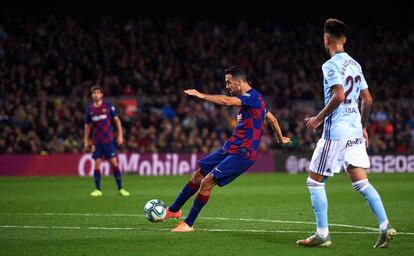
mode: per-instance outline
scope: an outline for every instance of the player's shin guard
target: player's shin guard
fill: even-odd
[[[120,168],[114,168],[113,174],[116,181],[116,183],[119,191],[122,187],[122,175],[119,169]]]
[[[306,183],[309,190],[311,196],[311,200],[316,219],[317,225],[317,232],[319,236],[323,237],[327,237],[329,233],[328,224],[328,213],[327,215],[328,207],[328,203],[325,188],[325,183],[316,181],[308,177]]]
[[[208,202],[209,196],[203,195],[199,193],[194,201],[193,205],[185,221],[190,227],[192,227],[196,218],[206,203]]]
[[[94,178],[95,186],[97,190],[101,190],[101,173],[99,169],[95,169],[94,172]]]
[[[368,179],[364,179],[352,183],[353,187],[354,187],[355,191],[359,192],[366,200],[371,209],[375,215],[380,225],[380,229],[383,230],[387,229],[388,219],[385,210],[383,206],[382,201],[378,193],[374,187],[369,183]]]
[[[169,207],[169,210],[172,212],[178,212],[181,208],[191,196],[192,196],[198,191],[199,187],[200,186],[196,184],[191,181],[189,181],[184,187],[180,193],[177,197],[173,204]]]

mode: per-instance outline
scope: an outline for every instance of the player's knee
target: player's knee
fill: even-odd
[[[194,184],[199,185],[201,184],[201,182],[204,178],[204,177],[201,173],[201,169],[199,169],[195,171],[192,176],[191,180]]]
[[[112,158],[110,161],[110,162],[112,166],[112,167],[117,168],[118,168],[118,162],[116,158]]]
[[[361,192],[365,189],[370,186],[369,180],[367,179],[363,179],[352,183],[352,185],[353,187],[356,192]]]
[[[201,184],[201,190],[211,190],[211,189],[215,184],[214,180],[212,175],[210,175],[212,174],[208,175],[204,178],[202,179]]]
[[[95,171],[96,169],[100,170],[101,168],[101,161],[99,160],[95,160],[94,167]]]
[[[310,177],[308,177],[306,181],[306,184],[308,188],[324,188],[325,186],[325,182],[324,180],[320,181],[315,180]]]

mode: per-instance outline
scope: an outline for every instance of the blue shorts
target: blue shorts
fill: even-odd
[[[205,176],[210,173],[212,173],[214,177],[216,182],[220,187],[225,185],[229,183],[235,179],[243,173],[252,166],[255,161],[253,160],[246,159],[241,156],[237,154],[230,154],[220,148],[198,161],[198,163],[201,169],[201,173]]]
[[[117,156],[116,147],[114,142],[112,140],[111,142],[106,144],[107,143],[98,142],[95,146],[95,150],[92,155],[93,160],[94,159],[98,159],[101,158],[110,159]]]

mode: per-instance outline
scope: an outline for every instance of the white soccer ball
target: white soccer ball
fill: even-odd
[[[166,217],[167,209],[165,205],[161,200],[157,199],[151,199],[145,204],[144,209],[144,214],[149,221],[154,222],[160,222],[164,219],[165,215]]]

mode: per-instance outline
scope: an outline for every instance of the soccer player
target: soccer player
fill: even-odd
[[[396,236],[396,230],[391,227],[380,197],[378,193],[368,180],[366,169],[370,167],[370,162],[367,154],[368,138],[366,127],[370,114],[372,103],[372,99],[366,82],[360,64],[344,51],[344,45],[346,41],[346,25],[341,21],[334,19],[328,19],[324,25],[324,44],[327,52],[331,58],[322,65],[325,106],[317,115],[306,119],[308,128],[315,130],[324,120],[324,128],[322,137],[318,142],[311,159],[309,176],[306,182],[311,197],[311,201],[317,222],[317,231],[307,239],[297,241],[297,244],[304,246],[319,246],[326,247],[331,245],[331,239],[329,234],[327,213],[328,205],[325,189],[325,184],[328,178],[341,171],[346,171],[352,183],[353,188],[363,196],[378,220],[380,235],[373,248],[387,248],[391,239]],[[359,97],[361,97],[361,114],[358,107]]]
[[[117,129],[117,144],[122,146],[123,140],[123,134],[121,122],[117,114],[115,107],[109,103],[103,101],[103,89],[98,85],[94,85],[91,89],[93,104],[86,109],[84,131],[85,129],[84,140],[84,147],[87,152],[93,151],[92,157],[95,161],[94,178],[96,190],[92,191],[90,195],[95,197],[102,196],[101,185],[101,170],[100,170],[102,159],[104,158],[109,160],[112,166],[114,175],[120,196],[128,196],[131,194],[122,187],[122,182],[121,173],[118,167],[117,155],[116,150],[116,146],[113,140],[113,133],[111,124],[111,120],[113,120]],[[90,134],[92,130],[92,142],[90,139]]]
[[[182,216],[181,208],[189,198],[198,192],[191,209],[187,217],[184,221],[178,223],[176,228],[170,230],[173,232],[190,232],[194,230],[193,225],[198,215],[204,206],[208,201],[212,190],[215,185],[224,186],[231,182],[253,165],[256,159],[258,150],[264,127],[264,123],[265,119],[269,122],[277,137],[278,142],[282,144],[290,143],[290,139],[283,136],[277,120],[272,113],[268,111],[262,95],[250,86],[246,79],[246,73],[237,65],[225,70],[225,78],[226,88],[232,96],[218,95],[213,95],[201,93],[194,89],[183,91],[187,94],[216,104],[230,106],[238,106],[237,124],[231,137],[227,140],[223,146],[199,161],[199,167],[193,174],[191,179],[184,187],[177,197],[175,201],[167,210],[167,214],[165,220],[169,218],[178,218]]]

